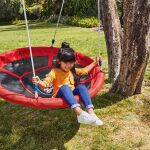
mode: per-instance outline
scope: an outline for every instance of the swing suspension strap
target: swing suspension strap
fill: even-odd
[[[98,55],[100,58],[99,64],[100,66],[100,70],[102,70],[102,62],[100,54],[100,27],[101,23],[100,12],[100,0],[98,0]]]
[[[54,42],[55,44],[55,39],[58,28],[58,27],[60,20],[63,8],[64,4],[64,2],[66,1],[62,0],[62,3],[59,15],[56,26],[52,40],[51,48],[52,46],[53,48]]]
[[[35,71],[33,58],[31,44],[30,40],[30,36],[28,24],[27,16],[26,11],[25,4],[24,0],[22,0],[22,2],[24,13],[25,21],[26,25],[27,37],[28,41],[28,45],[30,53],[31,64],[32,68],[33,75],[35,78]],[[34,85],[35,97],[36,98],[38,98],[38,93],[37,88],[38,88],[36,84]]]

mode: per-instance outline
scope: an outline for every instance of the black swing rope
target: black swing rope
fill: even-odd
[[[58,28],[58,27],[60,20],[63,8],[64,4],[64,2],[66,1],[62,0],[62,3],[59,15],[56,26],[52,40],[51,48],[52,46],[53,48],[54,42],[55,44],[55,39]]]

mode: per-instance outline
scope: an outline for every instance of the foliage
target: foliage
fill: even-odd
[[[89,28],[98,26],[98,19],[95,17],[87,17],[89,18],[85,17],[87,18],[83,17],[79,17],[75,16],[69,17],[70,16],[63,17],[62,15],[60,22],[61,24],[65,24],[79,27],[84,27]],[[48,22],[52,23],[56,23],[58,19],[58,15],[51,15],[47,21]]]
[[[63,10],[62,15],[65,16],[81,16],[79,17],[87,16],[85,17],[97,16],[97,7],[96,0],[92,1],[94,0],[67,0],[69,1],[65,1]],[[40,2],[40,5],[41,3],[44,9],[43,12],[44,10],[44,16],[42,17],[48,18],[52,15],[59,15],[60,9],[62,4],[62,0],[44,0]],[[30,3],[31,5],[31,2]]]
[[[118,10],[118,14],[120,19],[121,25],[123,25],[123,0],[116,0]]]
[[[54,18],[54,17],[59,15],[60,10],[62,2],[62,0],[25,0],[28,18],[29,19],[39,19],[44,18],[42,19]],[[97,17],[97,0],[69,0],[65,1],[63,10],[62,15],[63,16],[67,16],[69,17],[74,16],[81,18],[85,18],[85,17],[89,18],[95,16],[93,17]],[[20,0],[1,0],[0,5],[0,20],[3,21],[10,21],[18,19],[24,19],[22,7],[21,2]],[[123,9],[123,0],[116,0],[117,2],[119,16],[122,23]],[[75,21],[76,20],[71,18],[71,20]],[[84,23],[82,24],[86,24],[88,23]],[[82,19],[77,19],[80,20]],[[85,21],[80,21],[83,22]],[[82,25],[85,26],[87,25]]]
[[[83,17],[87,16],[85,17],[97,16],[97,0],[71,0],[73,1],[69,1],[71,2],[67,4],[73,6],[69,8],[71,8],[69,12],[71,13],[68,15],[72,16],[76,16],[74,15],[78,16]],[[67,7],[68,9],[68,6]]]
[[[31,19],[37,19],[41,18],[43,10],[43,9],[42,5],[33,5],[35,6],[28,7],[27,14],[28,12],[28,17]]]
[[[14,19],[19,18],[20,14],[20,0],[1,0],[0,5],[0,21],[7,22],[8,22],[12,20],[16,20]]]
[[[46,1],[44,0],[24,0],[26,1],[26,5],[29,6],[31,6],[37,4],[42,4],[43,1]]]
[[[67,20],[67,24],[75,26],[83,27],[87,27],[87,28],[91,27],[95,27],[98,26],[98,19],[94,17],[88,18],[74,17],[69,17],[65,20]]]

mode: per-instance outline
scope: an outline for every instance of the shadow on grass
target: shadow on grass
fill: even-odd
[[[93,106],[94,104],[95,109],[102,108],[104,108],[112,105],[124,99],[122,98],[124,97],[119,96],[121,95],[107,93],[104,93],[100,94],[94,97],[93,102]]]
[[[13,150],[11,149],[20,150],[33,150],[31,149],[44,150],[59,149],[64,150],[66,149],[64,145],[75,136],[78,131],[79,127],[79,125],[76,120],[76,117],[73,111],[69,109],[48,110],[44,110],[36,109],[15,105],[5,102],[1,102],[0,105],[0,141],[0,149],[7,150]],[[95,109],[100,108],[104,108],[108,106],[110,106],[122,100],[123,98],[117,95],[111,95],[107,93],[102,94],[98,95],[93,99],[93,103],[95,107]]]
[[[63,150],[65,149],[64,144],[68,141],[72,139],[75,135],[79,128],[79,125],[76,120],[76,117],[73,111],[69,109],[47,110],[42,110],[24,107],[16,105],[11,104],[6,102],[1,102],[0,105],[0,149],[7,150],[33,150],[31,149],[42,150],[59,149]]]
[[[55,28],[56,26],[56,24],[49,23],[43,22],[38,23],[34,22],[30,22],[32,23],[29,23],[29,29],[33,29],[31,30],[36,29],[40,29],[51,28]],[[25,30],[26,28],[24,23],[20,23],[22,24],[17,24],[13,26],[11,25],[6,28],[1,28],[0,31],[3,32],[8,31],[12,31]],[[67,26],[60,24],[59,23],[59,28],[68,28],[72,26]]]

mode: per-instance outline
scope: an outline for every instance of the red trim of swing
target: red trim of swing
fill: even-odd
[[[46,98],[38,97],[37,99],[29,97],[9,91],[6,89],[0,84],[0,97],[6,100],[7,101],[17,104],[30,107],[46,109],[50,108],[52,109],[63,108],[68,107],[68,104],[61,98]],[[20,48],[18,49],[17,49],[2,53],[0,56],[0,71],[4,71],[5,72],[3,67],[9,63],[14,62],[12,61],[20,60],[24,58],[28,58],[30,57],[29,50],[28,48]],[[95,96],[101,89],[104,82],[104,76],[105,76],[104,72],[100,71],[99,66],[96,66],[90,73],[90,79],[85,82],[91,82],[91,86],[88,90],[91,97]],[[52,61],[54,56],[57,55],[59,48],[45,47],[32,47],[32,50],[33,56],[48,56],[48,66],[52,68]],[[93,60],[87,56],[86,56],[81,53],[77,52],[76,55],[76,57],[77,63],[81,64],[83,67],[86,66],[92,62]],[[80,102],[80,100],[79,96],[75,96],[78,102]],[[21,77],[24,76],[23,74]]]

